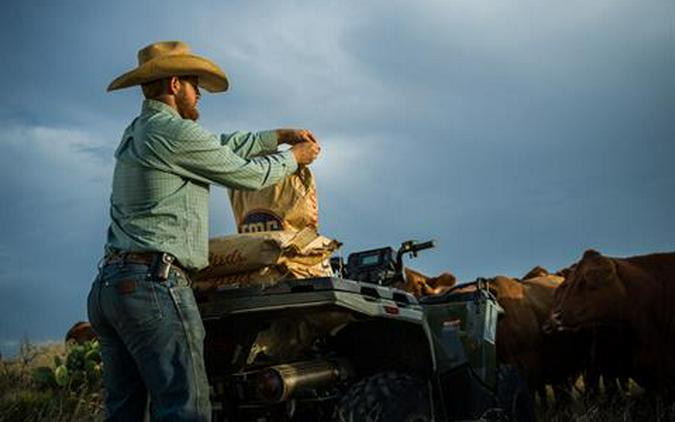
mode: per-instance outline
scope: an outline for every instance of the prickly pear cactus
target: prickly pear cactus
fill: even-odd
[[[40,386],[44,388],[55,388],[67,390],[76,393],[89,393],[96,394],[100,391],[102,382],[102,366],[99,342],[95,339],[82,344],[74,345],[68,348],[65,359],[58,356],[54,356],[54,368],[44,367],[37,368],[33,372],[33,380]]]

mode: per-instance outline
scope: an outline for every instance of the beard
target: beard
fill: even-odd
[[[177,110],[181,117],[194,121],[197,121],[199,117],[199,112],[196,104],[190,104],[184,94],[180,94],[176,96],[176,104]]]

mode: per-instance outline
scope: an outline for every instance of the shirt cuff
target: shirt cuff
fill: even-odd
[[[291,150],[287,150],[278,154],[282,157],[282,167],[284,168],[286,176],[294,173],[298,169],[298,165],[295,159],[295,157]]]
[[[262,147],[265,152],[276,152],[278,145],[278,136],[276,130],[271,130],[267,131],[262,131],[257,133],[260,139]]]

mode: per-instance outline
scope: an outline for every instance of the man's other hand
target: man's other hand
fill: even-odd
[[[295,143],[291,149],[296,161],[299,165],[308,165],[312,163],[317,157],[321,149],[318,143],[310,141]]]
[[[318,144],[318,141],[310,131],[306,129],[278,129],[276,130],[278,137],[278,144],[282,144],[295,145],[304,142],[312,142]]]

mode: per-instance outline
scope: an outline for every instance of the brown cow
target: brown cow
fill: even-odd
[[[546,268],[540,266],[536,266],[530,270],[526,275],[524,275],[522,279],[525,280],[533,278],[542,277],[550,275],[550,274]]]
[[[67,333],[65,339],[66,343],[71,343],[82,344],[87,341],[92,340],[97,338],[90,323],[85,321],[81,321],[74,324]]]
[[[499,276],[493,279],[490,283],[494,288],[498,302],[505,312],[503,316],[498,322],[497,333],[497,353],[499,362],[514,365],[520,369],[532,393],[538,392],[542,401],[546,401],[545,384],[551,382],[552,374],[550,369],[558,365],[551,365],[558,358],[551,355],[558,352],[557,348],[553,347],[548,336],[544,332],[542,326],[547,320],[553,304],[554,290],[564,281],[562,277],[551,275],[547,275],[520,281],[511,278]]]
[[[621,366],[629,366],[633,378],[648,389],[668,390],[672,392],[675,385],[675,299],[675,253],[663,253],[625,258],[612,258],[604,256],[593,250],[588,250],[572,270],[564,283],[557,289],[551,322],[560,331],[585,331],[594,330],[600,333],[611,330],[622,334],[603,337],[611,338],[614,344],[599,344],[595,347],[600,353],[607,354],[610,349]]]
[[[417,271],[408,268],[404,268],[405,282],[403,285],[395,286],[411,293],[417,297],[439,294],[455,286],[456,280],[455,276],[451,273],[445,272],[435,277],[429,277]]]

